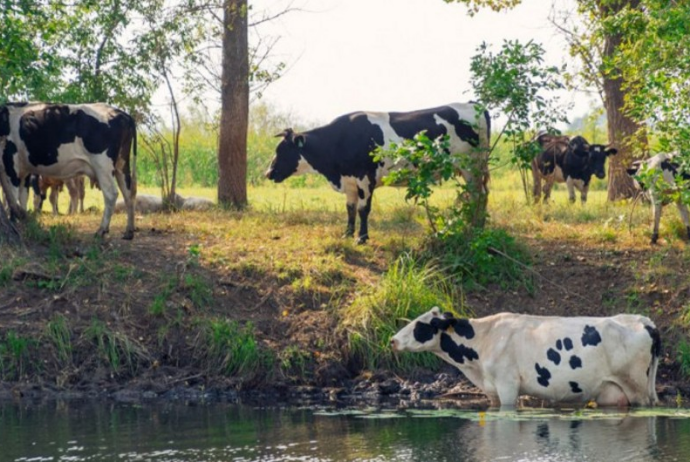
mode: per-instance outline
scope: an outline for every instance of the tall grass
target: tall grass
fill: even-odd
[[[431,263],[423,263],[408,254],[404,254],[394,262],[383,276],[380,282],[355,299],[353,303],[342,310],[342,327],[346,330],[351,358],[365,369],[374,370],[382,368],[392,368],[399,371],[408,371],[416,367],[436,367],[441,361],[431,355],[394,355],[389,347],[390,340],[395,333],[408,322],[435,306],[439,306],[445,311],[451,311],[461,315],[465,314],[459,296],[440,270]]]

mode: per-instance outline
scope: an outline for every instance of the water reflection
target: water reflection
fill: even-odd
[[[686,411],[640,411],[626,414],[594,412],[583,413],[546,411],[507,413],[489,413],[462,411],[318,411],[312,408],[261,408],[233,405],[186,406],[174,404],[137,406],[67,403],[36,406],[0,405],[0,461],[264,461],[281,460],[318,461],[588,461],[690,461],[690,413]]]

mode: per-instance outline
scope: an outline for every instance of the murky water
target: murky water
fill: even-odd
[[[593,411],[522,411],[510,413],[483,413],[475,411],[397,411],[391,410],[343,411],[309,408],[261,408],[237,405],[111,405],[72,402],[38,406],[0,405],[0,461],[352,461],[616,461],[690,461],[690,411],[657,409],[620,413]]]

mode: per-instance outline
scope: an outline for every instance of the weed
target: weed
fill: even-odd
[[[203,330],[204,338],[202,354],[206,359],[208,368],[212,370],[218,370],[229,376],[250,376],[265,373],[273,364],[273,358],[268,352],[261,349],[255,337],[253,323],[247,322],[243,327],[237,322],[225,319],[213,319],[206,323]]]
[[[296,345],[291,345],[280,352],[278,359],[279,359],[281,368],[288,377],[294,377],[298,379],[304,379],[307,374],[307,367],[311,359],[311,355],[300,347]]]
[[[690,344],[686,339],[681,339],[677,345],[677,349],[676,358],[680,366],[680,370],[684,377],[690,377]]]
[[[61,314],[57,314],[47,323],[45,335],[55,350],[56,359],[60,367],[68,366],[72,361],[72,344],[71,340],[72,334],[71,330],[68,325],[65,317]]]
[[[381,281],[343,310],[341,315],[343,327],[346,331],[352,358],[369,370],[392,367],[405,371],[418,366],[431,367],[439,364],[439,360],[431,355],[403,355],[396,358],[390,350],[389,343],[391,337],[408,321],[427,311],[434,306],[439,306],[448,311],[454,311],[458,305],[455,293],[439,269],[429,263],[423,265],[408,254],[403,254],[389,269],[383,276]]]
[[[427,251],[432,258],[437,258],[446,271],[469,289],[478,285],[485,288],[488,284],[496,283],[503,288],[512,288],[518,286],[523,286],[530,292],[535,288],[530,273],[525,271],[529,258],[528,251],[503,229],[485,228],[474,233],[469,237],[465,234],[459,234],[445,237],[442,241],[431,241]]]
[[[36,341],[32,339],[19,336],[15,331],[9,331],[6,335],[4,342],[0,342],[0,376],[5,380],[19,380],[24,376],[31,364],[31,349],[37,345]]]
[[[124,333],[115,332],[108,328],[106,324],[99,320],[94,318],[91,323],[85,330],[83,335],[87,340],[95,345],[97,353],[103,363],[115,372],[119,372],[122,366],[126,365],[132,374],[137,366],[137,358],[146,356],[145,352],[131,341]]]
[[[213,291],[210,285],[203,277],[188,273],[184,275],[182,286],[180,289],[184,290],[196,308],[200,309],[210,304],[212,300]]]

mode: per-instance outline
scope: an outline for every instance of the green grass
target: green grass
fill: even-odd
[[[72,333],[67,320],[62,314],[56,314],[47,324],[45,334],[46,339],[55,351],[55,358],[58,366],[63,368],[71,364],[73,351],[72,344]]]
[[[351,357],[365,369],[394,368],[401,371],[406,371],[416,367],[435,367],[440,361],[432,355],[408,355],[394,356],[389,347],[390,340],[395,333],[408,322],[435,306],[439,306],[445,311],[451,311],[457,314],[465,314],[460,298],[441,271],[429,263],[423,264],[409,255],[404,255],[391,265],[378,284],[358,296],[353,302],[341,311],[342,327],[346,330]]]
[[[96,349],[97,355],[100,359],[101,363],[116,373],[121,373],[124,366],[131,373],[135,372],[139,365],[140,361],[148,359],[148,354],[142,347],[134,342],[123,332],[117,331],[112,329],[101,320],[94,318],[88,327],[84,330],[83,335],[87,342],[93,345]]]
[[[261,348],[255,336],[253,323],[249,322],[242,325],[238,322],[226,319],[211,319],[204,323],[201,330],[203,340],[200,346],[200,354],[203,358],[209,370],[219,371],[228,376],[238,376],[251,377],[265,375],[271,368],[275,360],[269,352]]]
[[[34,351],[38,343],[37,340],[17,334],[15,331],[11,330],[6,333],[4,339],[0,339],[0,377],[4,380],[21,380],[36,363],[32,359],[34,356]]]

